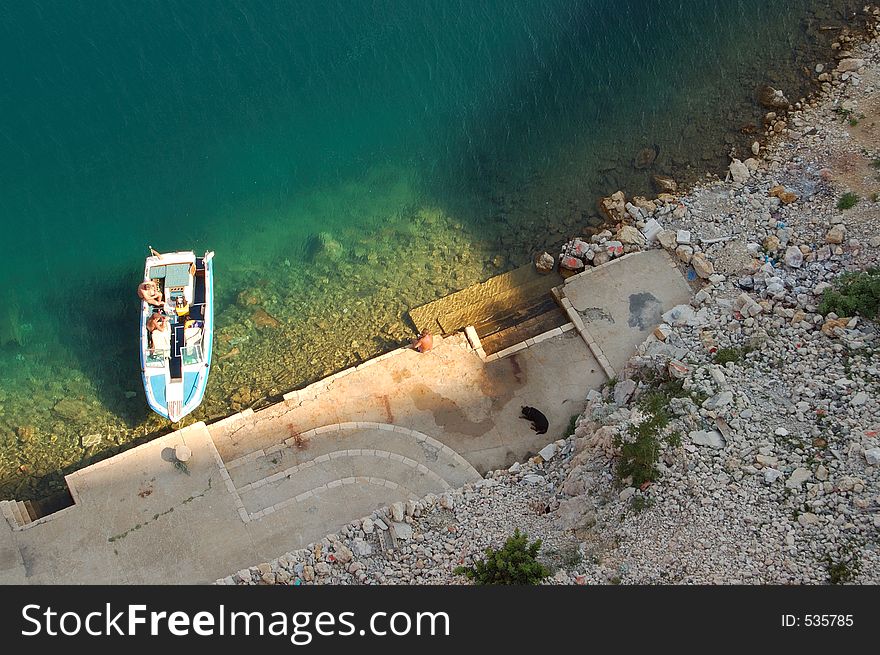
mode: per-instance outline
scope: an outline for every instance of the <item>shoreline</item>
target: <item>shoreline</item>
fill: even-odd
[[[152,439],[174,430],[174,426],[165,426],[158,430],[150,432],[131,440],[111,447],[96,455],[88,455],[79,463],[72,467],[65,467],[63,470],[70,472],[76,470],[107,458]],[[265,396],[254,399],[252,397],[249,401],[242,404],[242,408],[249,408],[258,407],[265,401]],[[228,413],[215,413],[205,419],[212,422],[218,421],[233,414]],[[97,437],[100,439],[101,434],[84,434],[86,439]],[[54,472],[44,477],[41,480],[49,479],[58,476]],[[344,368],[332,371],[331,375],[337,374],[349,367]],[[275,398],[280,398],[284,393],[275,394]],[[34,493],[34,497],[40,498],[44,498],[45,495],[40,496]],[[294,390],[304,385],[298,385],[293,387]],[[229,408],[234,412],[235,408],[230,405]],[[118,441],[124,437],[117,436],[116,439]],[[41,482],[41,486],[46,486],[47,483]],[[24,464],[30,466],[30,461]],[[100,445],[91,447],[91,448],[100,447]],[[352,367],[357,364],[351,364]],[[268,406],[271,404],[261,405]]]
[[[712,266],[690,304],[670,313],[615,382],[588,396],[588,406],[568,438],[553,443],[528,461],[487,474],[482,481],[410,504],[384,508],[313,545],[218,580],[222,584],[300,584],[461,583],[451,569],[472,562],[488,544],[497,548],[516,526],[545,541],[544,559],[556,569],[550,584],[755,584],[879,583],[880,567],[875,535],[880,526],[880,457],[876,437],[880,422],[880,395],[866,383],[877,376],[878,357],[869,345],[880,338],[876,323],[817,312],[820,295],[841,273],[878,263],[880,205],[863,196],[854,209],[836,208],[840,195],[867,181],[880,186],[872,159],[880,156],[880,141],[872,141],[874,120],[880,122],[880,43],[875,26],[869,38],[851,45],[864,64],[839,73],[820,94],[786,116],[787,125],[774,134],[755,168],[733,162],[727,178],[695,183],[676,199],[686,210],[665,228],[673,240],[662,245],[688,264],[696,250],[679,250],[684,245],[702,243]],[[626,434],[650,411],[645,399],[662,391],[671,410],[668,442],[660,447],[659,476],[643,486],[615,476]],[[362,544],[373,544],[375,521],[405,523],[413,537],[394,555],[368,554]],[[355,565],[339,566],[329,552],[355,554]],[[445,546],[433,559],[428,549],[436,538]],[[452,525],[451,535],[437,535],[436,525]],[[668,392],[668,382],[680,383],[682,394]]]

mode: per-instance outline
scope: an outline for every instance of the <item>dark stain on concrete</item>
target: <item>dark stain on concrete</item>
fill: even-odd
[[[394,382],[398,384],[411,377],[412,377],[412,372],[408,369],[395,369],[391,371],[391,376]]]
[[[385,411],[385,415],[386,423],[390,424],[394,424],[394,416],[388,395],[382,395],[381,397],[383,405]]]
[[[628,325],[631,327],[637,327],[641,330],[649,329],[657,325],[662,322],[662,313],[663,303],[650,293],[644,292],[630,295],[629,300],[629,312]]]
[[[469,419],[456,402],[434,391],[426,385],[418,384],[413,387],[409,393],[411,399],[418,410],[430,412],[438,426],[445,431],[476,437],[481,437],[495,426],[494,420],[489,417],[476,422]]]
[[[512,373],[514,377],[518,383],[523,384],[524,382],[524,373],[520,365],[516,354],[509,356],[508,360],[510,363]]]

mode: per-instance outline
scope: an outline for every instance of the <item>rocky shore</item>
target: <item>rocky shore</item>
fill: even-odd
[[[617,248],[665,247],[681,262],[696,290],[691,304],[673,308],[616,379],[588,396],[586,409],[568,438],[548,445],[530,460],[443,495],[394,505],[355,522],[318,543],[219,580],[225,584],[463,584],[452,570],[479,557],[487,546],[499,547],[516,527],[543,542],[541,558],[553,569],[549,584],[769,584],[880,583],[880,375],[880,330],[872,320],[820,312],[822,294],[841,274],[877,266],[880,237],[880,45],[874,32],[866,41],[839,39],[829,60],[814,67],[821,93],[811,100],[791,106],[781,93],[766,93],[766,136],[746,158],[734,152],[726,180],[711,179],[676,197],[667,180],[658,200],[626,199],[622,192],[602,201],[610,229],[562,251],[573,270],[607,261]]]

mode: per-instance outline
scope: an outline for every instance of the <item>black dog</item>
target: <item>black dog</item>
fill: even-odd
[[[542,434],[546,433],[549,426],[549,422],[546,416],[536,408],[526,406],[522,406],[522,418],[532,421],[533,425],[533,430],[538,434]]]

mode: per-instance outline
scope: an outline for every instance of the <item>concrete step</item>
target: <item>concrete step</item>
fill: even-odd
[[[298,500],[293,499],[284,506],[279,508],[269,515],[266,520],[276,524],[292,526],[285,534],[287,549],[303,547],[324,537],[328,533],[337,531],[354,519],[370,515],[374,511],[398,501],[406,501],[411,497],[400,488],[383,488],[370,484],[356,484],[352,483],[312,490],[307,497]],[[259,523],[262,519],[258,517],[254,519]]]
[[[23,501],[24,507],[27,513],[27,516],[33,521],[40,518],[40,514],[37,509],[35,504],[31,500]]]
[[[362,449],[375,449],[397,454],[423,465],[443,479],[453,488],[477,480],[481,477],[471,465],[451,449],[430,437],[398,426],[391,426],[358,428],[355,424],[337,424],[336,429],[312,435],[305,433],[300,439],[290,438],[273,449],[261,450],[228,463],[227,467],[234,484],[239,488],[325,455],[343,450]]]
[[[251,514],[321,489],[339,485],[382,486],[388,489],[400,490],[408,498],[419,498],[429,493],[439,493],[449,488],[449,484],[437,474],[411,459],[385,451],[353,449],[322,455],[317,458],[242,487],[238,491],[246,510]]]
[[[17,501],[16,504],[20,513],[22,522],[21,526],[31,523],[32,519],[26,505],[24,501]]]
[[[18,524],[12,509],[14,502],[12,501],[2,500],[4,501],[0,501],[0,512],[2,515],[12,527],[17,527]]]
[[[9,507],[12,514],[14,526],[20,527],[24,525],[25,523],[24,519],[21,513],[21,510],[18,504],[18,501],[10,501]]]

